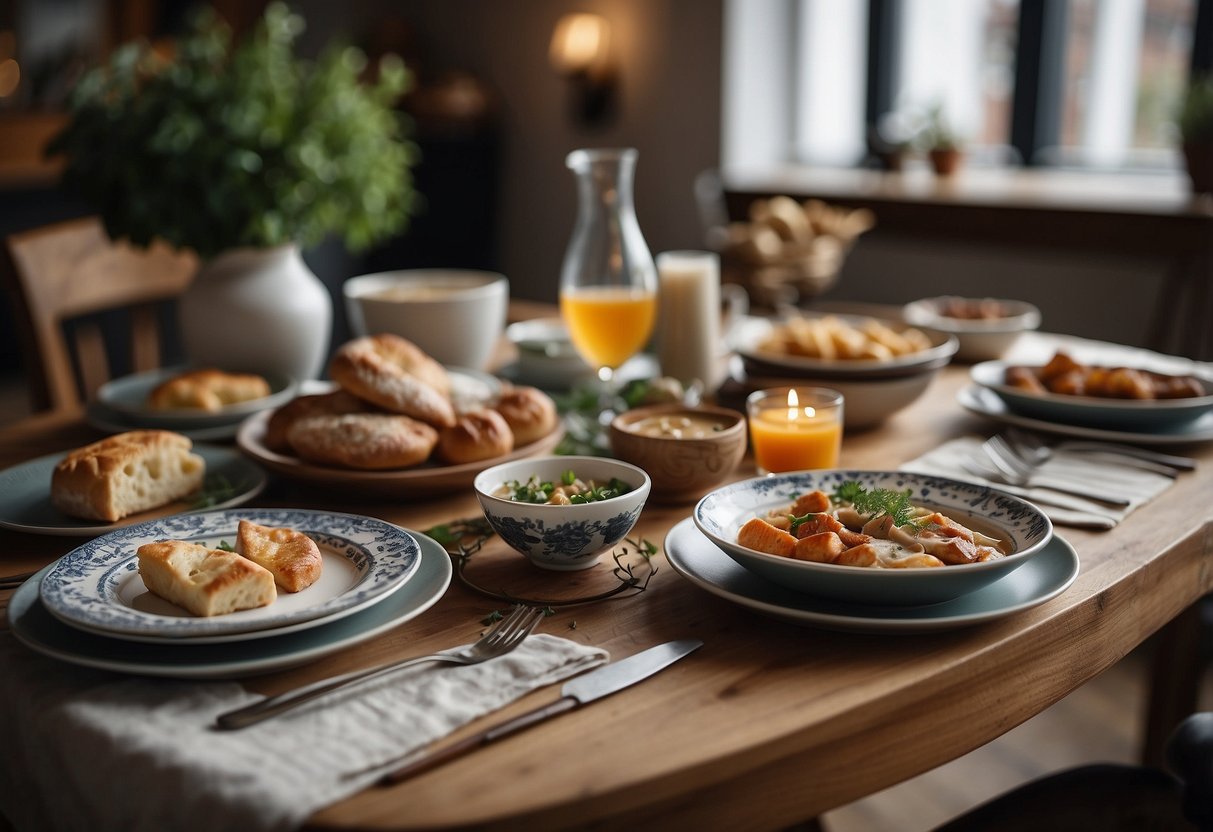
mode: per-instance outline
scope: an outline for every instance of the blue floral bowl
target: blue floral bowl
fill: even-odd
[[[602,554],[616,545],[631,531],[638,519],[651,489],[650,477],[641,468],[612,459],[581,456],[552,456],[515,460],[486,469],[475,478],[474,487],[486,519],[505,542],[540,567],[553,570],[580,570],[595,566]],[[631,490],[608,499],[568,505],[539,504],[517,501],[504,494],[506,483],[525,483],[535,477],[540,482],[560,483],[564,474],[571,471],[582,481],[603,485],[615,477],[631,486]]]

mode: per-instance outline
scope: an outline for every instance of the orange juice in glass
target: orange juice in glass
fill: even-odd
[[[763,474],[802,470],[834,468],[838,466],[843,430],[843,396],[839,392],[824,388],[806,388],[790,387],[757,391],[747,398],[747,411],[752,449],[758,471]]]
[[[561,311],[576,350],[595,368],[617,368],[643,348],[653,330],[657,307],[656,293],[647,289],[627,286],[589,286],[565,289],[560,296]]]

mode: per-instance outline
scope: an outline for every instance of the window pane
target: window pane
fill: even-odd
[[[865,84],[866,76],[867,0],[800,0],[798,14],[796,85],[798,90],[795,129],[796,157],[805,162],[849,165],[859,162],[866,153],[865,130]]]
[[[1006,145],[1009,141],[1019,0],[906,0],[903,12],[898,80],[897,108],[901,113],[920,113],[938,104],[947,122],[966,143],[978,145]]]
[[[1174,159],[1175,136],[1174,119],[1186,80],[1197,0],[1070,0],[1067,34],[1061,144],[1063,160],[1104,167],[1138,164],[1163,164]]]

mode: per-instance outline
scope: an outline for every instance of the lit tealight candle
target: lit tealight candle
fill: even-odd
[[[780,388],[755,392],[746,400],[752,448],[759,473],[769,473],[813,469],[834,468],[838,466],[842,435],[843,397],[836,391],[823,388]]]

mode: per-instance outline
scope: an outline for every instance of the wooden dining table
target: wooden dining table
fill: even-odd
[[[1057,527],[1078,552],[1082,569],[1072,586],[1046,603],[987,623],[928,633],[843,632],[793,625],[731,603],[695,586],[664,562],[664,541],[672,526],[690,515],[692,505],[649,501],[631,537],[659,547],[648,566],[656,569],[644,589],[582,606],[556,606],[539,630],[607,650],[617,660],[669,639],[701,638],[704,647],[651,679],[393,787],[373,787],[314,814],[308,825],[318,829],[778,828],[811,818],[960,757],[1039,713],[1106,669],[1161,629],[1168,634],[1157,650],[1153,756],[1166,731],[1190,702],[1165,696],[1194,662],[1183,660],[1195,603],[1213,587],[1213,444],[1177,447],[1198,460],[1198,467],[1109,532]],[[253,691],[272,694],[319,678],[475,640],[486,615],[505,604],[468,585],[510,594],[569,599],[615,585],[610,562],[583,573],[542,572],[492,538],[471,559],[434,608],[375,639],[301,667],[242,680]],[[846,435],[840,465],[857,469],[892,469],[958,435],[991,433],[998,427],[961,409],[955,396],[968,379],[967,367],[945,367],[925,396],[877,428]],[[471,487],[440,495],[367,495],[274,479],[252,505],[325,509],[371,515],[417,531],[481,513]],[[0,468],[98,439],[78,412],[34,417],[0,430]],[[0,575],[36,569],[63,555],[81,541],[0,530]],[[557,698],[559,691],[545,688],[459,731],[450,740]],[[755,475],[748,457],[732,477],[740,479]]]

